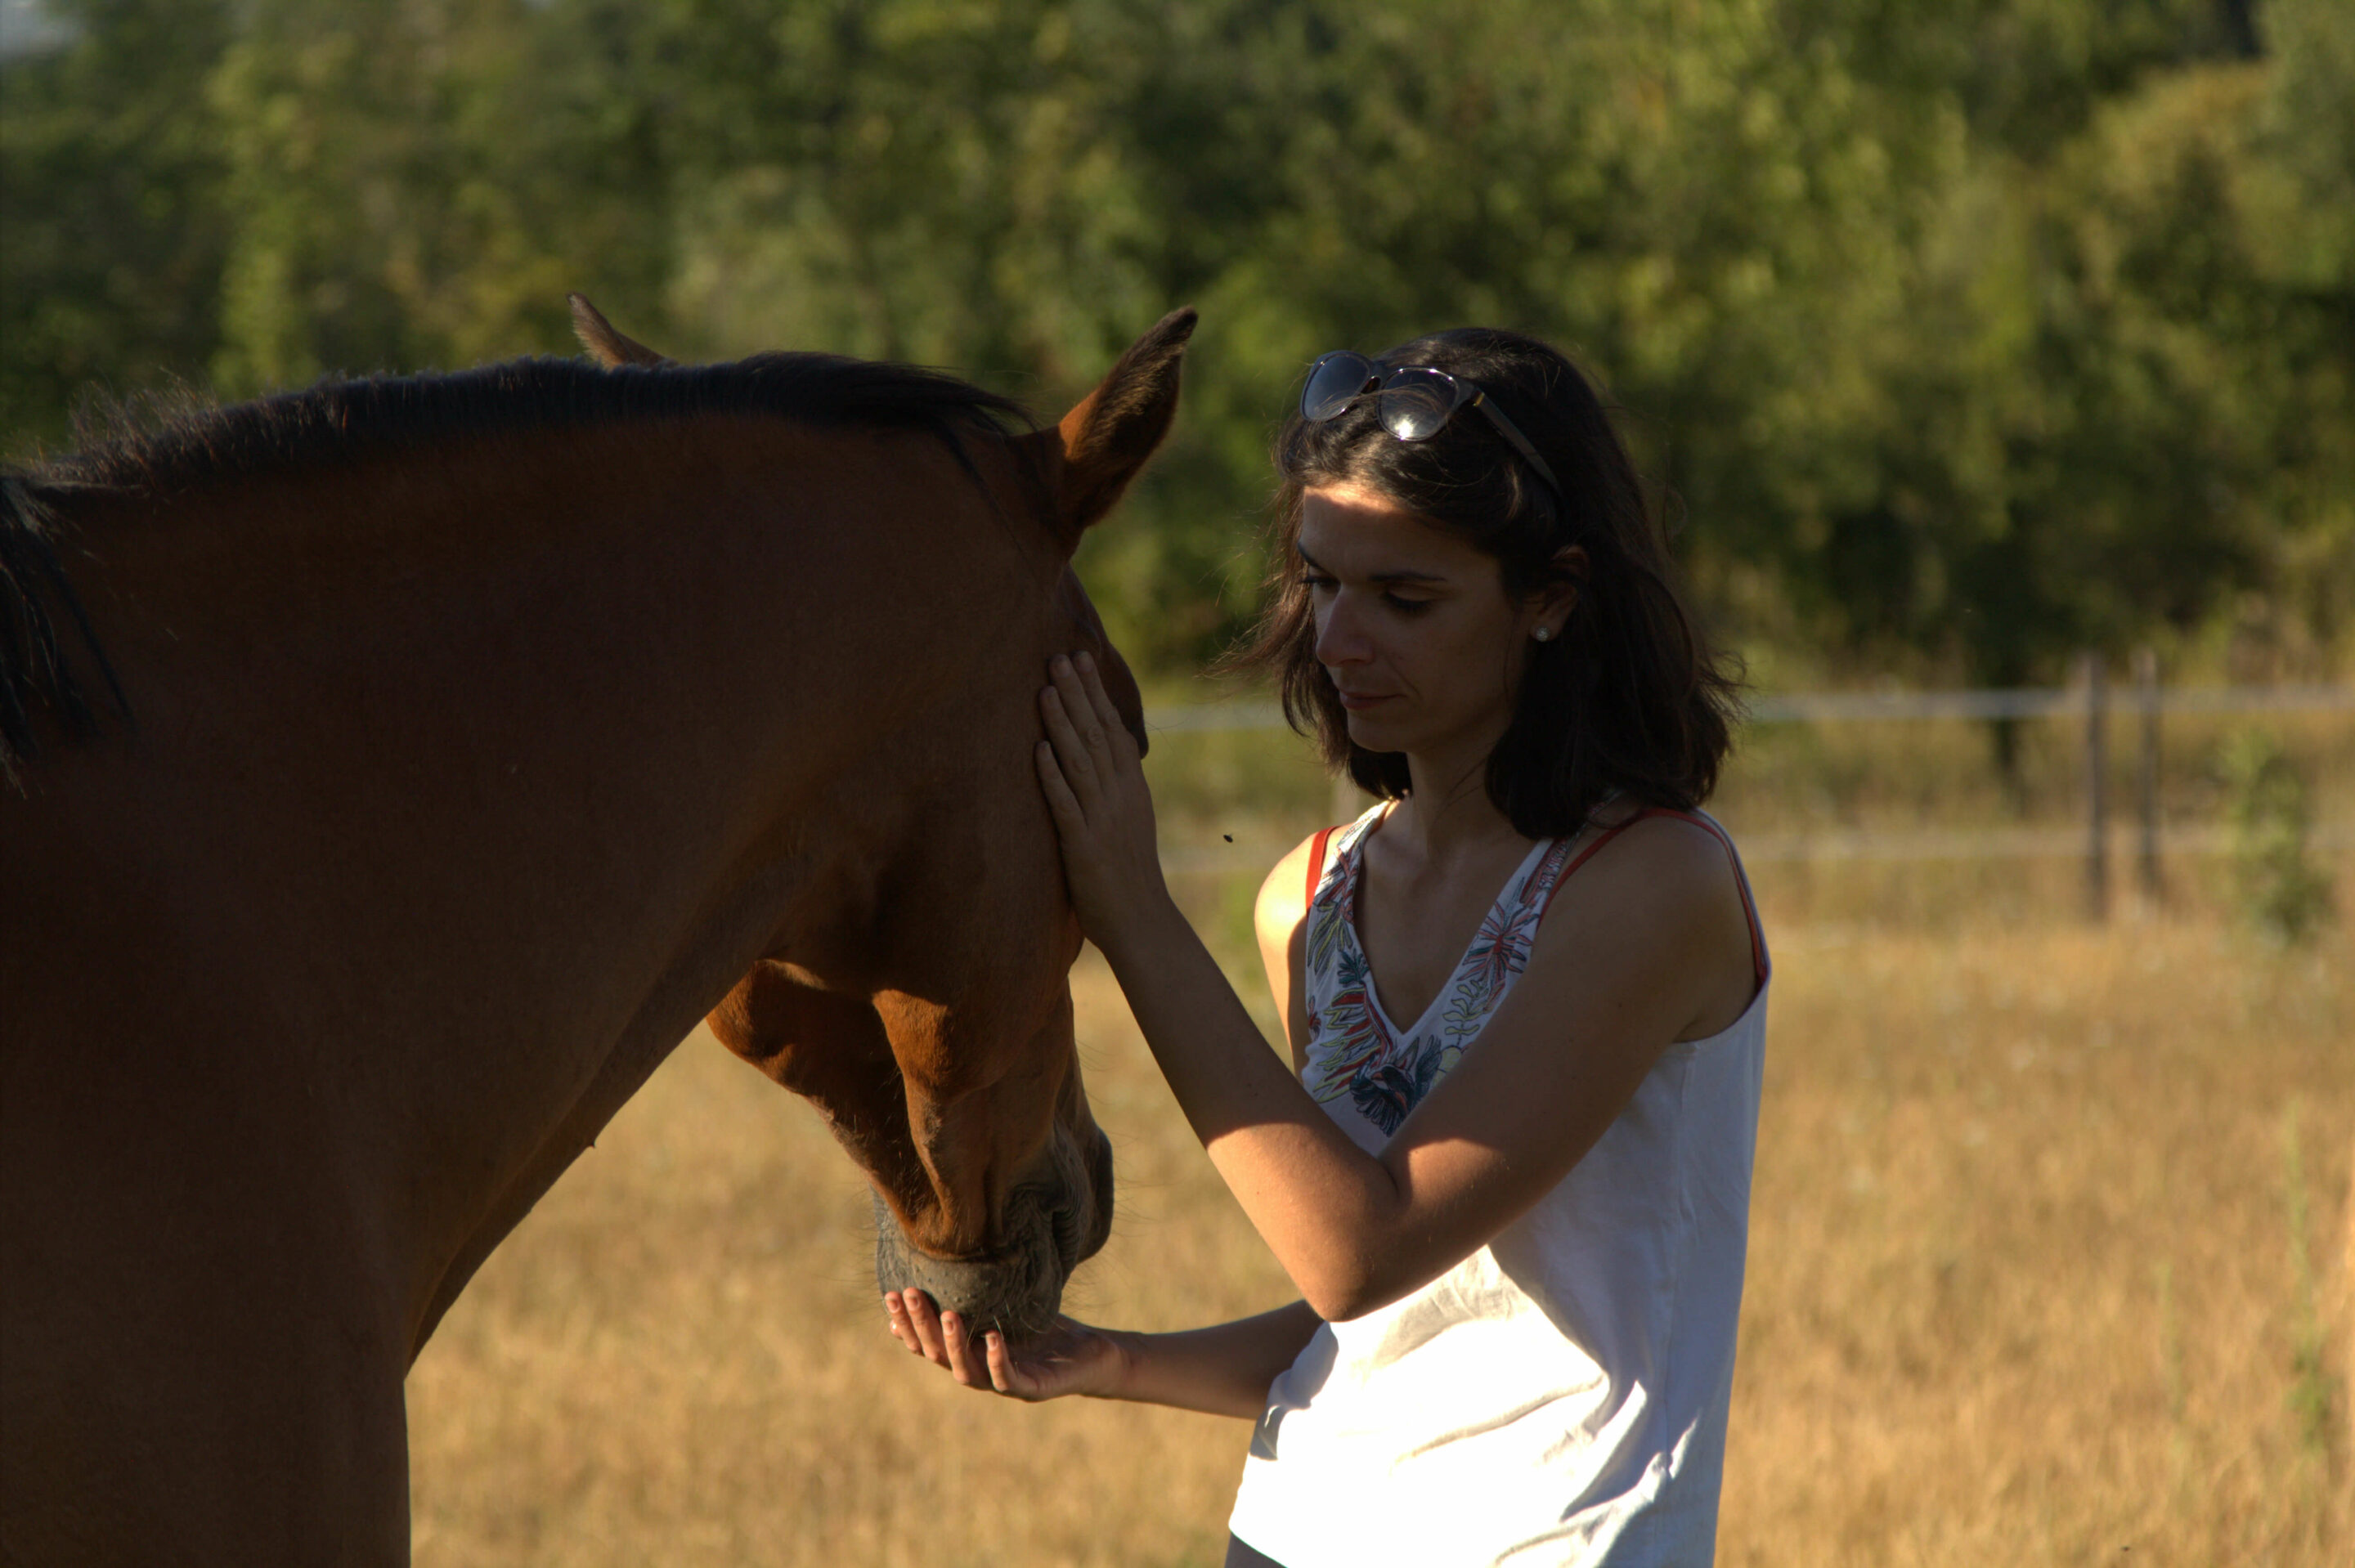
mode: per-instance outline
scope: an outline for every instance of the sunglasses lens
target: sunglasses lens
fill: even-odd
[[[1341,351],[1327,355],[1315,365],[1304,390],[1300,406],[1303,418],[1314,423],[1334,418],[1365,391],[1375,372],[1371,362],[1354,352]]]
[[[1458,382],[1444,374],[1423,368],[1407,368],[1392,372],[1385,380],[1379,397],[1378,413],[1381,422],[1397,440],[1412,441],[1429,439],[1443,428],[1456,407],[1461,395]]]

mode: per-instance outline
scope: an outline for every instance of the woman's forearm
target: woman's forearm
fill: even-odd
[[[1119,927],[1096,936],[1172,1093],[1223,1180],[1312,1308],[1328,1320],[1345,1319],[1379,1304],[1368,1293],[1383,1289],[1375,1262],[1400,1208],[1400,1190],[1387,1167],[1354,1145],[1275,1057],[1184,916],[1165,896],[1141,903]]]
[[[1269,1385],[1297,1356],[1322,1322],[1305,1302],[1295,1302],[1273,1311],[1195,1330],[1158,1334],[1107,1330],[1123,1353],[1124,1369],[1118,1386],[1103,1396],[1255,1420],[1263,1413]]]

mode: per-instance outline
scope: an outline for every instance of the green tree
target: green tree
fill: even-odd
[[[208,85],[229,164],[225,196],[235,225],[221,289],[222,346],[213,366],[216,384],[231,395],[305,383],[325,371],[368,371],[468,363],[564,343],[563,293],[581,282],[568,252],[567,200],[538,170],[540,81],[532,70],[537,17],[520,0],[350,0],[330,8],[298,0],[259,0]]]
[[[58,433],[76,387],[177,373],[238,395],[338,369],[415,368],[568,347],[562,293],[590,291],[628,328],[689,356],[812,347],[948,365],[1059,410],[1141,326],[1178,302],[1204,310],[1173,448],[1082,561],[1118,636],[1149,667],[1186,668],[1226,640],[1254,602],[1268,436],[1314,354],[1480,319],[1569,345],[1608,380],[1710,599],[1742,638],[1998,683],[2051,678],[2075,648],[2209,637],[2253,614],[2283,647],[2329,648],[2355,599],[2355,16],[2331,0],[1502,0],[1447,7],[1410,0],[80,0],[70,48],[1,64],[0,418],[15,439]]]
[[[1821,561],[1786,578],[1826,610],[1826,634],[1947,656],[1969,676],[1996,684],[2053,677],[2070,651],[2190,637],[2254,598],[2283,604],[2300,625],[2321,627],[2331,613],[2318,599],[2347,585],[2350,295],[2343,256],[2306,216],[2314,196],[2279,165],[2285,152],[2328,169],[2310,135],[2281,135],[2284,83],[2303,81],[2301,101],[2346,101],[2345,77],[2328,88],[2275,59],[2197,62],[2144,75],[2035,166],[1998,147],[1975,146],[1914,258],[1903,313],[1868,343],[1871,381],[1886,390],[1885,415],[1848,427],[1867,444],[1866,483],[1827,511]]]
[[[196,0],[83,0],[49,6],[68,42],[0,61],[0,440],[15,455],[66,437],[70,408],[94,386],[129,394],[178,378],[200,384],[218,343],[216,300],[229,231],[220,194],[225,173],[204,104],[203,81],[232,36],[229,5]]]

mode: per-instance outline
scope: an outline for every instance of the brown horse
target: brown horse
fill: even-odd
[[[472,1273],[698,1021],[825,1115],[888,1211],[878,1271],[1018,1332],[1039,1324],[1111,1223],[1111,1171],[1075,1065],[1067,971],[1079,946],[1031,758],[1046,655],[1092,646],[1134,724],[1137,696],[1068,564],[1082,531],[1109,510],[1169,426],[1191,312],[1165,319],[1058,428],[1028,429],[1009,402],[937,373],[803,354],[678,367],[619,337],[581,302],[584,337],[605,366],[533,360],[445,376],[355,381],[210,412],[0,479],[0,1557],[13,1563],[401,1562],[408,1555],[404,1372]]]

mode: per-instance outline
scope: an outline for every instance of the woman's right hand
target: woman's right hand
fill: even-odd
[[[1111,1334],[1060,1316],[1048,1333],[1014,1353],[997,1330],[988,1331],[977,1344],[961,1317],[953,1311],[942,1312],[923,1291],[887,1292],[884,1298],[891,1332],[911,1351],[949,1371],[963,1384],[1033,1403],[1070,1395],[1113,1396],[1127,1371],[1127,1356]]]

